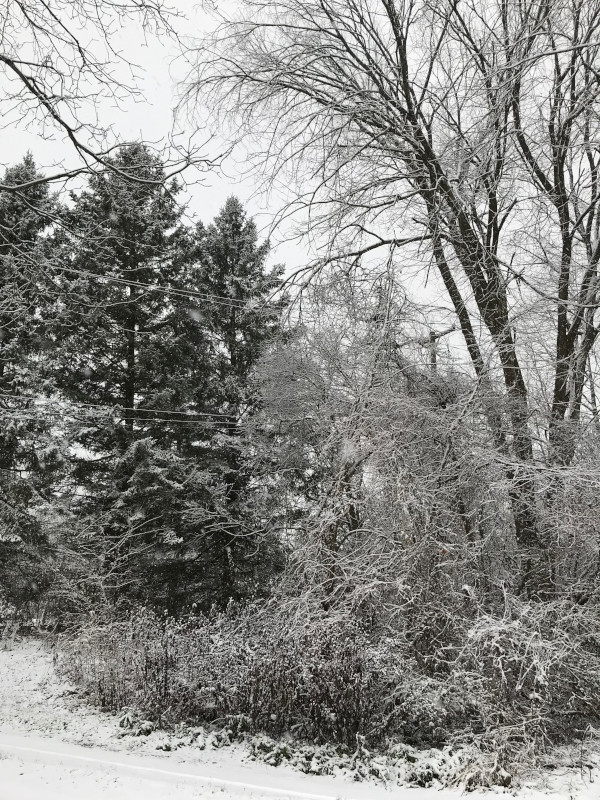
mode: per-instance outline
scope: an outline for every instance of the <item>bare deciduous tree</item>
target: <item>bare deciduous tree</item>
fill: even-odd
[[[197,70],[191,78],[188,99],[206,97],[246,135],[267,143],[258,154],[276,176],[297,177],[298,191],[292,205],[309,212],[313,231],[331,243],[327,260],[347,264],[380,251],[392,251],[397,263],[435,269],[461,333],[472,370],[489,400],[483,405],[497,446],[506,462],[517,542],[523,551],[526,576],[545,547],[533,474],[539,457],[560,470],[575,457],[590,357],[598,336],[600,232],[599,179],[600,4],[594,0],[493,0],[483,5],[472,0],[284,0],[273,2],[242,0],[238,16],[223,20],[215,35],[197,50]],[[544,347],[543,336],[554,339],[534,381],[526,354]],[[542,440],[532,434],[533,417],[542,420]],[[417,276],[408,285],[420,287]]]
[[[2,4],[2,26],[0,30],[0,71],[3,95],[2,102],[3,128],[35,130],[44,138],[62,140],[73,162],[46,176],[38,176],[33,183],[66,179],[112,163],[108,156],[122,143],[100,105],[109,101],[114,108],[127,100],[143,99],[134,58],[115,43],[115,35],[123,24],[137,23],[146,34],[178,38],[174,23],[178,14],[159,0],[59,0],[50,4],[41,0],[5,0]],[[176,174],[191,163],[205,163],[195,148],[179,148],[171,143],[170,174]],[[14,192],[30,189],[31,183],[18,186],[0,183],[0,190]]]

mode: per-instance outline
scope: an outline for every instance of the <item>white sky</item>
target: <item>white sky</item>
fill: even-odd
[[[98,109],[101,125],[111,124],[119,140],[141,140],[158,143],[166,138],[173,129],[174,113],[187,67],[179,55],[177,45],[166,37],[156,38],[145,36],[139,25],[126,21],[111,39],[112,45],[139,66],[135,83],[143,94],[143,100],[130,98],[118,108],[114,102],[104,101]],[[280,204],[276,197],[263,197],[257,191],[258,180],[245,177],[245,166],[238,154],[229,157],[223,162],[221,170],[213,170],[203,175],[200,183],[195,182],[196,175],[189,173],[188,179],[193,182],[186,197],[190,216],[206,223],[211,221],[231,194],[238,195],[254,218],[264,239]],[[78,160],[69,145],[62,139],[47,140],[41,136],[41,129],[21,124],[17,118],[0,129],[0,164],[6,166],[19,162],[27,151],[31,151],[39,167],[46,172],[56,171],[56,165],[75,166]],[[207,30],[211,22],[210,17],[193,0],[170,0],[167,4],[183,13],[187,19],[178,21],[176,27],[184,37],[197,37]],[[307,255],[305,250],[285,240],[289,234],[282,230],[273,234],[271,263],[285,263],[290,271],[306,263]],[[195,133],[191,122],[181,114],[177,126],[182,143]],[[213,138],[203,149],[207,157],[214,158],[225,148],[223,142]],[[206,141],[206,135],[199,131],[194,138],[198,143]],[[131,82],[129,71],[124,69],[122,73],[124,80]]]
[[[144,141],[158,144],[166,139],[173,129],[174,113],[181,95],[182,83],[189,69],[176,43],[167,37],[146,36],[139,23],[128,21],[116,24],[110,39],[111,46],[138,67],[133,81],[128,67],[122,65],[116,75],[123,81],[136,84],[144,98],[129,98],[117,105],[114,98],[106,98],[95,108],[102,126],[112,125],[116,139],[123,141]],[[238,151],[223,162],[222,169],[203,173],[201,183],[192,183],[186,198],[189,215],[206,223],[211,221],[231,194],[238,195],[256,222],[262,239],[268,235],[274,217],[284,205],[284,197],[273,190],[267,198],[259,193],[260,177],[248,178],[242,152]],[[38,166],[47,173],[78,165],[77,156],[61,136],[53,140],[42,138],[39,128],[26,129],[17,113],[15,125],[10,125],[5,115],[0,122],[0,164],[8,165],[18,162],[28,150],[32,152]],[[307,264],[315,254],[309,252],[308,245],[290,241],[292,224],[287,229],[282,226],[271,235],[272,249],[269,264],[284,263],[288,274]],[[195,0],[164,0],[185,16],[174,25],[184,40],[189,42],[202,36],[215,22]],[[177,124],[183,145],[194,133],[196,144],[206,141],[208,132],[195,132],[195,125],[181,113]],[[225,143],[219,139],[217,130],[216,137],[206,144],[204,151],[207,158],[214,158],[225,150]],[[427,288],[419,286],[420,299],[437,304],[439,288],[433,279]],[[445,338],[439,347],[462,347],[456,336]],[[94,29],[90,26],[82,31],[82,41],[93,42]],[[416,281],[407,274],[402,277],[411,285]],[[208,128],[214,120],[203,118]],[[200,176],[189,174],[189,180]],[[222,4],[236,0],[220,0]],[[445,306],[445,297],[438,299]],[[91,108],[81,112],[89,114]],[[3,80],[0,74],[0,91]]]

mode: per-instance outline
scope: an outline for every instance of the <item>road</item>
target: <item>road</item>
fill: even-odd
[[[55,674],[51,654],[40,641],[25,640],[11,651],[0,651],[0,800],[189,800],[381,800],[458,800],[466,796],[457,789],[420,789],[395,786],[388,790],[372,783],[353,783],[340,778],[303,775],[286,764],[276,767],[248,760],[248,751],[239,746],[213,749],[184,746],[167,753],[156,749],[162,740],[159,732],[146,737],[120,737],[116,718],[88,707],[78,699],[73,687]],[[600,756],[596,753],[593,770],[580,764],[582,752],[578,749],[555,761],[554,769],[541,771],[517,792],[520,800],[597,800],[600,795],[596,778],[600,770]],[[473,791],[468,800],[490,800],[493,794]]]
[[[381,787],[348,783],[336,778],[308,776],[259,764],[243,764],[224,755],[220,763],[193,762],[176,762],[171,755],[143,756],[111,751],[95,747],[86,747],[36,736],[26,736],[0,732],[0,800],[121,800],[187,800],[216,797],[220,800],[328,800],[394,800],[440,800],[439,790],[395,789],[392,793]],[[457,799],[459,794],[447,791],[443,796]]]

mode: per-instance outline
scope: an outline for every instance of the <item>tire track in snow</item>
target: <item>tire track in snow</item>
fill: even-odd
[[[60,759],[62,763],[75,761],[87,765],[93,765],[112,768],[144,774],[183,780],[191,780],[207,784],[245,790],[262,794],[273,794],[282,797],[300,798],[304,800],[340,800],[340,795],[324,795],[299,791],[278,787],[264,786],[199,774],[194,772],[186,772],[133,763],[129,763],[125,760],[112,760],[84,755],[76,753],[69,753],[14,744],[0,739],[0,751],[9,751],[18,755],[24,753]]]

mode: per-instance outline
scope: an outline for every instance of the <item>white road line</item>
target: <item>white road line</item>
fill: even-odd
[[[90,764],[100,764],[104,766],[124,768],[128,770],[132,769],[144,773],[153,773],[174,778],[195,780],[203,783],[244,789],[257,792],[274,794],[284,797],[304,798],[310,800],[341,800],[340,795],[322,795],[285,789],[249,784],[242,782],[199,775],[194,773],[187,773],[127,763],[126,761],[111,761],[88,756],[41,749],[20,745],[8,744],[1,741],[0,750],[10,750],[26,752],[55,757],[68,761],[75,760]]]

